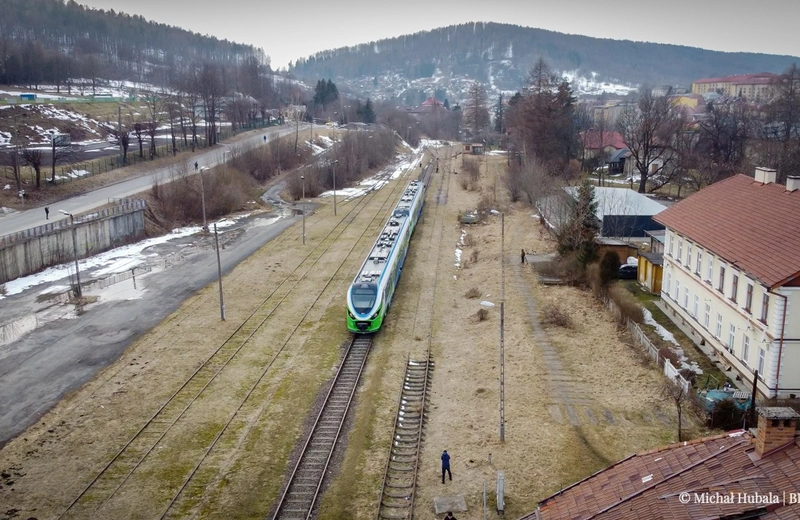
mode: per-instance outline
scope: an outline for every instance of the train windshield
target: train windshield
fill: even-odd
[[[351,299],[355,311],[361,314],[364,314],[369,312],[375,304],[377,295],[377,284],[371,283],[360,283],[353,286],[351,290]]]

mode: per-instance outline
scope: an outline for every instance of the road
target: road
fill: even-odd
[[[63,211],[74,214],[86,212],[105,204],[112,198],[125,198],[150,188],[156,178],[169,179],[169,173],[173,166],[156,167],[151,173],[102,188],[95,191],[66,199],[51,204],[51,212]],[[195,160],[200,167],[212,167],[222,163],[227,159],[225,152],[232,147],[243,149],[250,149],[264,143],[264,136],[268,140],[297,131],[292,125],[267,128],[235,143],[223,144],[187,157],[185,164],[193,174]],[[0,213],[0,236],[14,233],[35,227],[46,223],[45,216],[41,208],[37,207],[3,216]],[[304,129],[310,125],[304,125]]]

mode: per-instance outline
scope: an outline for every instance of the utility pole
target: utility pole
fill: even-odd
[[[223,296],[223,291],[221,273],[220,251],[218,239],[217,227],[215,222],[214,227],[214,231],[216,252],[218,268],[219,297],[220,303],[220,307],[221,321],[225,321],[224,303]]]
[[[202,167],[199,172],[201,188],[201,202],[202,206],[203,226],[202,228],[204,232],[208,231],[206,216],[206,211],[204,191],[203,175],[203,171],[207,169],[206,167]]]
[[[302,243],[304,246],[306,242],[305,229],[305,216],[306,212],[305,201],[305,185],[304,176],[301,176],[302,186],[302,226]]]
[[[504,406],[504,305],[505,295],[504,256],[504,213],[501,213],[501,302],[500,315],[501,313],[500,324],[500,438],[501,442],[505,442]]]
[[[122,139],[121,113],[121,107],[122,106],[118,105],[118,135],[120,151],[120,166],[122,166],[124,162],[124,149]]]
[[[70,225],[72,229],[72,235],[74,255],[74,259],[76,271],[76,287],[75,292],[76,298],[82,298],[82,292],[79,271],[78,251],[77,244],[77,231],[74,224],[74,217],[72,213],[67,212],[63,210],[59,210],[62,214],[70,216]]]
[[[336,169],[335,164],[338,163],[338,160],[334,160],[332,164],[333,168],[333,196],[334,216],[338,215],[337,214],[336,197]]]

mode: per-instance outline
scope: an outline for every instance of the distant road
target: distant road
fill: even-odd
[[[86,212],[105,204],[112,198],[125,198],[146,190],[152,187],[154,179],[161,176],[166,180],[172,166],[159,166],[156,162],[151,173],[115,184],[90,192],[56,202],[50,204],[50,211],[56,221],[64,216],[59,214],[59,209],[74,214]],[[219,145],[211,149],[187,156],[185,163],[191,173],[195,172],[194,165],[196,161],[200,167],[211,167],[221,164],[227,159],[224,155],[227,148],[250,149],[264,143],[264,135],[268,140],[295,132],[295,127],[290,125],[267,128],[251,136],[233,143]],[[10,234],[47,223],[42,207],[36,207],[4,216],[0,216],[0,236]],[[304,130],[309,125],[303,125]]]

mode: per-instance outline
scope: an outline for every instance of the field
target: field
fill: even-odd
[[[421,464],[415,517],[432,518],[434,496],[463,495],[470,511],[457,514],[459,519],[480,519],[482,486],[493,491],[498,470],[505,472],[507,513],[511,518],[533,510],[540,499],[629,454],[675,440],[674,410],[660,395],[662,378],[586,290],[540,286],[530,266],[520,264],[520,248],[541,253],[555,247],[528,207],[508,203],[501,188],[505,157],[480,156],[482,176],[470,192],[460,186],[464,159],[453,146],[429,150],[423,162],[439,159],[440,173],[434,175],[386,328],[376,336],[342,450],[336,455],[319,512],[320,519],[374,518],[406,359],[423,358],[429,348],[436,364]],[[239,352],[124,485],[97,513],[99,499],[83,505],[97,517],[157,518],[228,419],[235,418],[197,468],[193,482],[167,516],[177,518],[250,518],[267,516],[278,495],[291,457],[347,340],[343,313],[346,288],[408,176],[365,198],[339,204],[339,216],[334,218],[328,198],[307,222],[307,247],[300,245],[299,225],[263,248],[226,277],[227,321],[219,323],[215,285],[189,298],[180,309],[129,348],[121,358],[0,451],[0,470],[11,477],[0,482],[0,511],[10,518],[51,518],[61,513],[117,451],[201,365],[265,304],[273,310]],[[505,292],[504,369],[505,442],[500,441],[500,300]],[[480,206],[491,207],[505,214],[505,234],[501,234],[499,215],[489,214],[480,224],[459,225],[457,214]],[[572,319],[570,328],[541,325],[540,310],[548,304],[557,306]],[[439,454],[446,448],[451,455],[453,481],[441,484]],[[482,320],[480,301],[493,302]]]

